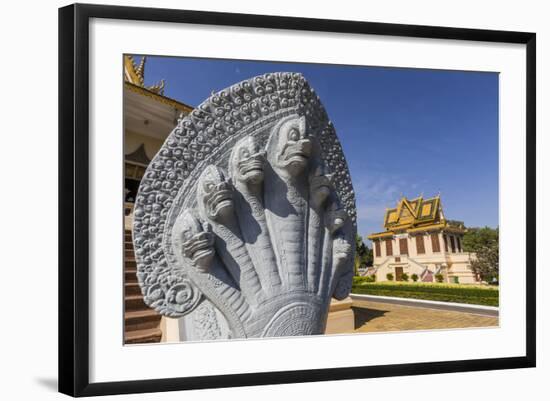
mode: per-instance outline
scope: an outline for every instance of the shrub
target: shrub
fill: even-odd
[[[389,281],[393,281],[394,277],[392,273],[388,273],[386,276],[387,280]]]
[[[408,298],[425,299],[438,301],[464,303],[493,306],[499,306],[499,291],[498,286],[462,284],[440,283],[421,283],[388,281],[368,283],[364,280],[368,277],[362,277],[360,278],[354,278],[353,283],[352,293],[357,294],[362,294]]]
[[[408,282],[409,278],[408,274],[406,273],[404,273],[401,275],[402,281],[407,282]]]
[[[365,282],[372,283],[376,281],[376,276],[373,274],[371,275],[366,276],[365,281]]]
[[[442,283],[444,278],[442,274],[439,273],[435,275],[435,278],[438,283]]]
[[[416,274],[412,274],[411,277],[411,278],[413,282],[417,282],[419,278],[420,277]]]

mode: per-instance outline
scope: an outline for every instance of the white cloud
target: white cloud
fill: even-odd
[[[390,208],[395,207],[397,203],[402,196],[414,196],[419,195],[423,187],[423,183],[406,179],[402,176],[383,172],[370,170],[369,172],[361,177],[352,176],[356,197],[357,215],[360,232],[364,235],[383,230],[383,221],[386,208]]]

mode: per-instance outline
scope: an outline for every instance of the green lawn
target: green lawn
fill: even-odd
[[[421,299],[439,301],[474,304],[492,306],[498,306],[499,302],[499,288],[494,286],[436,283],[393,282],[378,282],[370,283],[366,282],[364,277],[354,277],[352,291],[355,294],[362,294],[384,296]]]

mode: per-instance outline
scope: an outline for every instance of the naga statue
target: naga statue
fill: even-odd
[[[212,95],[188,115],[181,119],[147,169],[138,192],[134,213],[133,238],[137,261],[138,279],[146,304],[168,317],[183,318],[190,340],[311,335],[324,334],[331,298],[346,298],[351,290],[355,249],[356,221],[355,199],[347,164],[333,126],[318,97],[300,73],[270,73],[243,81]]]

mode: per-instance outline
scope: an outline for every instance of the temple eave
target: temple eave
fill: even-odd
[[[374,233],[366,237],[370,240],[384,238],[389,237],[393,237],[394,234],[396,234],[392,231],[384,231],[386,232]]]
[[[190,113],[194,108],[190,106],[170,98],[152,91],[148,89],[134,84],[130,82],[126,81],[125,83],[125,87],[132,91],[140,94],[146,96],[150,97],[158,101],[169,105],[181,111],[186,113]]]

